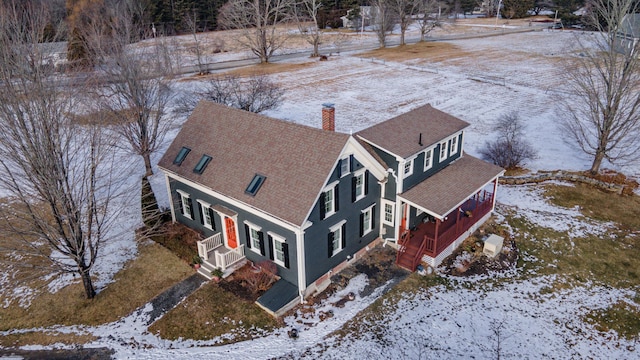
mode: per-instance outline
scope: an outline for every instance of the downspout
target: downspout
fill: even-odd
[[[172,197],[170,183],[168,174],[165,172],[164,174],[165,178],[165,182],[167,190],[167,193],[169,197],[170,211],[171,211],[172,223],[176,223],[176,218],[174,208],[173,195]]]
[[[304,290],[306,290],[305,262],[304,245],[304,230],[301,228],[299,228],[296,233],[297,257],[298,283],[300,302],[302,305],[304,302]]]
[[[394,223],[394,237],[389,238],[385,238],[383,242],[383,248],[388,242],[392,242],[397,243],[397,240],[399,236],[398,231],[398,227]],[[388,167],[387,172],[387,173],[391,175],[395,180],[396,186],[396,191],[397,193],[398,185],[398,178],[393,169]],[[398,200],[396,195],[395,201],[396,207],[395,205],[395,210],[396,214],[395,215],[396,223],[397,225],[398,213],[400,208]]]

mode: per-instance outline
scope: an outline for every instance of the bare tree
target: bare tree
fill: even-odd
[[[38,258],[51,274],[72,273],[81,277],[87,299],[96,295],[91,276],[91,270],[106,239],[113,213],[111,203],[114,198],[113,169],[109,169],[110,143],[98,126],[80,125],[73,113],[86,105],[79,101],[74,87],[64,85],[52,76],[50,67],[44,66],[46,55],[39,44],[47,22],[48,10],[44,3],[5,1],[0,4],[0,167],[3,174],[0,178],[0,187],[8,196],[9,206],[0,208],[1,218],[12,235],[0,246],[0,252],[14,252]]]
[[[322,34],[319,27],[318,18],[318,12],[322,5],[321,0],[300,0],[295,5],[294,10],[294,14],[300,33],[302,34],[309,44],[313,46],[311,57],[315,57],[319,56],[319,47]]]
[[[600,31],[593,37],[588,38],[594,42],[586,44],[583,39],[576,37],[581,47],[581,56],[574,59],[566,68],[565,73],[573,93],[565,104],[568,114],[564,124],[570,136],[582,151],[594,158],[589,172],[594,174],[598,172],[604,160],[621,163],[637,160],[640,155],[640,82],[639,51],[640,43],[634,42],[625,43],[626,47],[620,45],[625,41],[616,35],[625,29],[624,19],[629,14],[638,12],[638,5],[636,0],[593,0],[589,2],[591,11],[587,16],[589,24]]]
[[[486,142],[485,146],[480,152],[485,159],[497,165],[507,169],[514,169],[520,166],[525,162],[536,158],[536,153],[531,144],[525,138],[525,126],[520,117],[516,112],[511,112],[500,117],[497,122],[495,127],[498,137],[496,140]]]
[[[411,23],[413,22],[413,18],[416,14],[418,9],[420,5],[420,0],[389,0],[390,4],[390,7],[392,7],[395,17],[399,23],[400,29],[400,45],[405,45],[405,35],[406,31]]]
[[[287,32],[277,28],[278,26],[287,22],[290,18],[290,11],[293,4],[293,0],[230,0],[220,9],[220,22],[223,27],[227,29],[237,29],[241,30],[241,34],[236,38],[240,43],[249,49],[259,58],[262,63],[267,63],[273,54],[283,46],[289,36]]]
[[[186,27],[190,30],[193,37],[194,43],[192,49],[196,56],[199,73],[201,76],[209,72],[206,70],[202,61],[202,47],[200,42],[197,36],[198,23],[197,22],[197,12],[194,7],[193,12],[188,12],[185,16],[183,21]]]
[[[147,177],[153,174],[151,155],[161,146],[167,131],[173,127],[173,123],[165,115],[167,105],[171,97],[170,89],[156,71],[161,64],[150,54],[139,53],[130,48],[129,43],[138,39],[140,29],[132,22],[131,13],[125,1],[104,10],[109,12],[109,20],[103,27],[87,27],[84,31],[84,38],[88,39],[93,56],[102,64],[98,72],[107,81],[97,94],[103,110],[110,114],[117,132],[127,141],[130,151],[142,157]]]
[[[394,25],[395,25],[392,5],[391,0],[371,0],[372,12],[372,18],[373,28],[377,36],[379,42],[380,48],[386,47],[386,39],[388,33],[392,32]]]
[[[439,17],[441,6],[440,1],[436,0],[417,0],[417,7],[416,11],[415,20],[419,27],[421,36],[421,41],[425,41],[426,35],[430,32],[437,27],[441,26],[440,17]]]

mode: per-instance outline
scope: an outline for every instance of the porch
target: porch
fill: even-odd
[[[397,264],[402,267],[414,271],[417,266],[425,255],[431,258],[435,259],[464,234],[486,218],[493,208],[495,194],[484,190],[475,194],[455,210],[445,216],[442,220],[426,214],[418,224],[412,228],[406,229],[401,229],[401,234],[398,243]]]
[[[245,254],[245,245],[239,244],[236,249],[229,248],[224,245],[221,233],[217,233],[212,236],[203,240],[197,242],[198,254],[203,261],[199,273],[210,279],[212,278],[211,271],[217,268],[228,274],[243,264],[246,259]]]

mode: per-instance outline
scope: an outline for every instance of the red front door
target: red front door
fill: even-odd
[[[235,223],[233,219],[228,217],[225,217],[225,224],[226,230],[227,244],[230,248],[234,249],[237,248],[237,244],[236,231]]]

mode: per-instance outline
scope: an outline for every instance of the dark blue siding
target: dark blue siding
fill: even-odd
[[[353,203],[351,194],[353,173],[364,166],[354,159],[351,174],[338,178],[338,169],[335,169],[328,183],[339,180],[339,210],[325,219],[321,219],[320,202],[316,203],[308,219],[314,224],[305,231],[305,256],[307,285],[312,283],[332,268],[346,260],[348,256],[353,254],[364,247],[379,236],[380,208],[379,202],[381,189],[376,178],[368,171],[368,191],[367,196]],[[330,228],[342,221],[346,220],[344,237],[346,241],[345,248],[333,257],[329,257],[328,237]],[[375,203],[375,224],[373,231],[360,238],[360,217],[362,210],[367,208]]]
[[[403,184],[403,190],[406,191],[418,184],[439,171],[455,160],[459,158],[461,154],[462,145],[462,133],[458,137],[458,151],[452,156],[447,157],[444,161],[441,161],[439,157],[441,144],[436,145],[433,151],[433,163],[431,168],[424,172],[424,152],[421,152],[414,160],[413,169],[413,173],[404,179]],[[446,145],[450,147],[450,139]],[[399,170],[399,171],[403,171],[403,164]]]
[[[238,208],[226,202],[213,197],[206,194],[177,181],[170,181],[171,194],[177,221],[184,224],[189,227],[198,231],[206,238],[222,231],[222,220],[218,213],[214,212],[215,231],[210,230],[202,225],[199,213],[196,207],[198,205],[196,201],[198,199],[202,200],[212,205],[222,205],[236,212],[237,214],[238,242],[245,245],[245,254],[248,260],[255,262],[259,262],[265,260],[269,260],[269,255],[272,250],[268,247],[268,231],[272,232],[284,238],[287,245],[288,243],[289,261],[289,269],[278,265],[278,275],[287,281],[293,284],[297,287],[298,282],[297,273],[297,247],[295,234],[289,230],[272,223],[262,218]],[[265,255],[263,256],[248,248],[244,225],[244,221],[248,221],[257,226],[260,226],[264,235],[265,249]],[[176,189],[186,192],[191,196],[194,209],[194,219],[188,219],[181,214],[178,203],[180,199]]]

